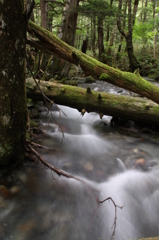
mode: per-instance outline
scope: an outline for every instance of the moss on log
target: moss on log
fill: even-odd
[[[28,26],[28,31],[36,36],[40,41],[34,40],[29,40],[28,43],[33,45],[38,48],[40,48],[52,54],[57,54],[59,57],[77,65],[79,65],[87,72],[92,75],[101,76],[101,74],[106,74],[104,79],[104,75],[102,79],[114,85],[121,87],[139,94],[142,96],[146,97],[159,104],[159,88],[141,77],[138,70],[133,73],[123,72],[117,69],[113,68],[98,61],[91,57],[72,47],[67,44],[54,35],[50,32],[42,28],[33,22],[29,21]]]
[[[106,115],[114,116],[119,117],[124,119],[133,120],[139,122],[148,123],[156,125],[159,125],[159,106],[155,103],[149,100],[146,100],[142,98],[123,96],[116,95],[103,92],[97,92],[90,89],[85,89],[80,87],[76,87],[67,85],[63,85],[55,82],[40,81],[39,85],[44,94],[56,103],[78,109],[80,112],[83,108],[88,112],[95,112],[102,113]],[[37,87],[33,79],[27,79],[26,84],[27,96],[35,100],[42,100],[43,98],[41,93]]]

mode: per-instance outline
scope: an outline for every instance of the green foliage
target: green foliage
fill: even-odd
[[[35,4],[40,4],[40,0],[34,0],[35,2]]]
[[[105,0],[88,0],[88,2],[82,3],[80,4],[79,9],[79,13],[86,16],[96,16],[100,15],[100,17],[113,16],[117,9],[116,7],[112,7],[110,6],[110,2]]]
[[[153,26],[153,25],[152,21],[148,22],[140,22],[136,21],[133,31],[133,38],[139,40],[143,40],[141,41],[147,42],[148,38],[151,38],[152,32],[154,27]]]

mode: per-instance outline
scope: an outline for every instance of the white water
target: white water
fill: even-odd
[[[123,206],[123,209],[117,209],[117,217],[115,235],[114,240],[134,239],[159,235],[159,170],[155,166],[149,171],[145,172],[137,170],[127,170],[133,161],[133,157],[145,159],[146,163],[150,163],[154,161],[158,161],[159,155],[158,150],[156,150],[157,145],[150,141],[149,142],[131,137],[123,136],[110,129],[109,125],[104,126],[101,122],[108,123],[110,118],[105,116],[104,120],[100,120],[98,114],[87,114],[82,117],[78,111],[60,106],[67,116],[62,115],[59,119],[59,115],[56,111],[54,115],[59,120],[59,123],[64,132],[64,139],[62,136],[61,130],[53,121],[49,120],[49,126],[44,117],[45,113],[41,113],[41,118],[44,122],[42,128],[44,133],[39,140],[42,144],[60,149],[62,151],[53,153],[49,151],[42,151],[41,153],[49,162],[62,169],[81,178],[86,183],[82,183],[73,179],[67,179],[63,177],[59,177],[48,170],[35,169],[29,167],[17,174],[26,174],[27,180],[23,184],[21,193],[11,204],[7,203],[5,207],[1,208],[0,225],[0,239],[5,240],[13,239],[18,240],[49,240],[53,239],[58,240],[110,240],[113,232],[113,226],[115,210],[111,201],[104,202],[103,204],[98,204],[96,199],[103,200],[108,197],[111,197],[117,205]],[[101,123],[102,125],[102,131],[97,128]]]
[[[113,231],[113,225],[115,217],[115,210],[114,206],[110,200],[98,205],[96,199],[103,200],[108,197],[110,197],[114,200],[116,204],[124,207],[121,209],[117,208],[117,216],[114,240],[135,239],[144,237],[157,236],[159,233],[159,171],[158,169],[152,171],[144,173],[138,171],[130,170],[112,177],[107,181],[100,184],[83,178],[80,178],[86,183],[81,183],[75,180],[70,180],[63,178],[58,179],[56,183],[59,189],[65,190],[63,192],[60,190],[63,201],[59,203],[56,203],[56,207],[66,208],[69,213],[64,213],[70,217],[69,225],[67,222],[69,231],[65,232],[65,237],[63,236],[62,229],[63,223],[57,223],[58,234],[56,237],[55,232],[51,233],[58,239],[79,239],[91,240],[94,239],[111,239]],[[55,199],[59,200],[55,193]],[[61,217],[65,217],[62,213]]]
[[[93,113],[90,114],[86,113],[83,118],[78,111],[60,106],[67,116],[68,117],[64,117],[64,121],[67,126],[65,132],[65,136],[63,140],[64,149],[67,149],[68,157],[63,162],[68,158],[70,162],[76,166],[79,164],[91,163],[95,166],[101,166],[101,168],[92,170],[92,175],[81,171],[78,169],[73,168],[73,173],[79,175],[83,180],[87,182],[90,187],[84,185],[73,180],[64,179],[62,182],[66,189],[70,189],[72,198],[75,195],[76,203],[76,207],[78,211],[75,221],[72,227],[73,234],[69,236],[70,240],[74,238],[74,232],[76,232],[76,239],[110,239],[113,231],[112,227],[115,216],[114,217],[115,212],[114,205],[109,201],[104,203],[98,208],[96,200],[96,196],[101,200],[111,196],[117,205],[123,206],[123,209],[117,209],[117,223],[114,240],[135,239],[143,237],[155,236],[159,234],[159,170],[154,168],[151,171],[145,172],[134,170],[127,170],[121,159],[117,155],[121,146],[124,150],[125,145],[121,145],[117,147],[111,139],[102,138],[95,130],[93,126],[101,121],[108,121],[111,119],[105,116],[104,120],[100,120],[98,114]],[[97,171],[101,171],[105,171],[105,178],[102,174],[101,180],[95,176]],[[60,131],[50,134],[56,139],[61,137]],[[103,178],[104,183],[98,183],[86,179],[90,176],[91,179],[101,182]],[[140,144],[145,150],[148,146],[141,142]],[[139,145],[133,144],[134,149],[140,149]],[[155,151],[155,161],[159,155]],[[112,151],[114,154],[115,158],[112,157]],[[151,146],[153,150],[155,146]],[[92,229],[90,226],[92,221]],[[95,218],[93,216],[95,212]]]

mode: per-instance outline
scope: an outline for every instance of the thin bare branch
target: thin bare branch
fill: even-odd
[[[62,135],[62,141],[64,137],[64,133],[61,127],[56,120],[53,115],[51,109],[54,104],[55,104],[59,112],[60,116],[61,116],[60,112],[62,111],[65,116],[67,115],[56,105],[56,104],[43,93],[39,85],[37,80],[36,80],[34,75],[29,65],[28,60],[26,55],[26,58],[27,66],[34,80],[34,81],[36,84],[38,88],[42,95],[48,110],[47,114],[46,115],[47,117],[48,113],[51,113],[51,116],[54,121],[57,125],[61,131]],[[49,105],[48,102],[51,103],[49,107]]]
[[[104,203],[106,201],[111,200],[111,201],[113,204],[115,208],[115,215],[113,225],[112,224],[113,232],[111,238],[111,240],[114,238],[115,234],[116,227],[117,217],[117,208],[123,209],[122,208],[124,207],[122,206],[117,205],[111,197],[109,197],[103,200],[102,201],[98,200],[99,203]]]
[[[29,143],[33,146],[37,148],[42,148],[43,149],[55,151],[60,152],[58,149],[52,148],[47,147],[40,144],[39,144],[32,142],[27,141],[27,143]]]

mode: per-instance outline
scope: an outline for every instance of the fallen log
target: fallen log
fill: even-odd
[[[136,97],[132,97],[110,94],[103,92],[98,92],[94,91],[89,88],[85,89],[84,88],[65,85],[53,82],[40,81],[39,86],[43,93],[50,99],[57,104],[63,105],[78,109],[81,113],[82,109],[84,109],[88,112],[92,112],[103,113],[101,114],[122,118],[128,120],[132,120],[138,122],[147,123],[155,125],[159,125],[159,106],[155,103],[150,100],[147,100],[143,98]],[[26,85],[27,97],[36,100],[43,100],[43,97],[39,89],[33,79],[30,78],[26,80]]]
[[[142,96],[146,97],[159,104],[159,88],[151,83],[147,81],[140,76],[139,71],[132,73],[127,72],[123,72],[117,69],[111,67],[100,62],[89,56],[70,46],[61,40],[50,32],[42,28],[33,22],[29,21],[28,26],[28,31],[38,38],[40,40],[33,39],[29,39],[27,43],[50,53],[51,54],[55,54],[64,59],[76,65],[80,65],[85,71],[92,75],[101,76],[103,80],[107,81],[107,82],[120,87],[139,94]]]

